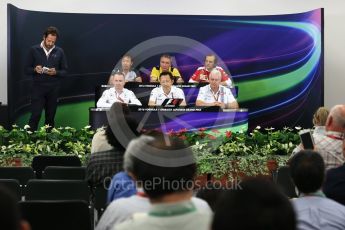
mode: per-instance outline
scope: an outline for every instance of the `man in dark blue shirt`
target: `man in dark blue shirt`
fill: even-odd
[[[37,130],[39,121],[41,116],[42,110],[45,109],[45,124],[54,127],[54,119],[57,107],[57,103],[60,81],[62,76],[66,75],[67,63],[63,49],[54,45],[59,35],[57,28],[51,26],[46,29],[43,35],[43,41],[39,44],[31,47],[26,65],[26,73],[33,77],[33,87],[31,101],[31,116],[29,122],[30,130]]]

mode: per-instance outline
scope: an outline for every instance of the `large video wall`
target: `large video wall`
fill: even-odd
[[[74,117],[86,125],[88,121],[88,108],[93,100],[95,86],[106,83],[109,74],[124,53],[131,53],[134,57],[134,65],[147,81],[152,67],[159,64],[159,56],[164,53],[173,55],[173,63],[180,71],[186,82],[196,69],[203,64],[205,54],[214,53],[219,57],[218,64],[231,74],[234,82],[238,89],[238,101],[241,108],[248,108],[249,116],[249,126],[254,127],[258,125],[278,127],[300,125],[304,127],[310,126],[313,112],[323,103],[323,9],[318,9],[303,13],[283,15],[259,16],[212,16],[190,15],[152,15],[56,13],[27,11],[8,4],[8,53],[9,57],[8,86],[9,106],[12,118],[19,118],[28,111],[30,100],[30,91],[31,77],[24,74],[24,64],[30,46],[41,42],[44,29],[48,26],[53,25],[59,28],[61,35],[57,42],[65,51],[68,61],[69,69],[68,74],[62,81],[57,119],[57,125],[70,125]],[[80,109],[80,113],[59,113],[67,106]]]

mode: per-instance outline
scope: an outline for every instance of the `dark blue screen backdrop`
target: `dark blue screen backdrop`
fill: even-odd
[[[30,91],[31,77],[24,75],[24,64],[30,46],[41,42],[44,29],[48,26],[53,25],[59,28],[61,35],[57,42],[65,51],[69,66],[68,76],[62,82],[60,106],[65,104],[78,103],[92,100],[95,86],[106,83],[109,74],[124,53],[130,52],[134,57],[135,66],[147,80],[152,67],[159,64],[159,56],[163,53],[172,54],[174,66],[178,67],[186,82],[195,70],[202,65],[205,54],[214,53],[219,57],[219,65],[231,74],[239,91],[238,100],[240,107],[249,109],[249,127],[258,125],[280,127],[301,125],[305,127],[311,126],[312,113],[323,104],[323,9],[318,9],[304,13],[269,16],[208,16],[186,15],[140,15],[118,14],[87,14],[36,12],[20,9],[8,4],[8,29],[9,33],[8,58],[8,96],[11,115],[15,118],[26,112],[30,101]],[[64,117],[67,121],[71,115]],[[84,111],[88,114],[87,106]]]

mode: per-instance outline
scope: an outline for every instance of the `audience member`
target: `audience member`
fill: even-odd
[[[336,168],[333,168],[327,171],[326,178],[325,182],[323,186],[323,190],[325,194],[328,198],[332,199],[344,205],[345,207],[345,164],[343,164],[343,165]],[[343,154],[345,158],[345,138],[343,141]]]
[[[328,109],[324,107],[321,107],[314,113],[313,118],[313,123],[314,127],[313,134],[324,135],[325,135],[326,132],[325,127],[328,115],[329,115],[329,113]]]
[[[5,230],[29,230],[31,229],[29,223],[23,220],[21,220],[21,217],[19,209],[16,198],[11,193],[7,188],[0,186],[0,229]]]
[[[108,139],[106,133],[108,133],[109,139],[113,138],[110,136],[112,135],[111,128],[107,126],[97,129],[97,130],[93,137],[91,145],[91,154],[97,152],[101,152],[110,150],[113,148],[111,144],[108,141]],[[121,107],[121,109],[122,113],[126,116],[129,116],[130,111],[129,110],[128,106],[125,104],[117,102],[114,103],[115,104],[116,103],[116,106]],[[110,129],[107,131],[105,130]]]
[[[222,67],[218,66],[217,65],[217,58],[215,54],[210,54],[205,57],[205,62],[204,66],[200,67],[197,69],[189,80],[189,84],[190,83],[209,82],[209,76],[210,72],[214,69],[217,69],[221,74],[221,85],[228,86],[232,86],[232,80],[231,80],[229,75],[224,71]]]
[[[238,104],[232,93],[230,89],[221,85],[220,86],[221,80],[221,73],[217,69],[213,69],[209,75],[209,84],[199,89],[199,93],[196,102],[196,106],[218,106],[222,108],[228,108],[235,109],[239,108]]]
[[[136,121],[124,112],[124,106],[120,103],[114,103],[107,115],[109,124],[105,132],[105,134],[109,143],[113,148],[109,150],[100,152],[96,152],[91,154],[87,165],[86,172],[86,178],[90,185],[94,186],[98,186],[103,184],[105,179],[110,179],[116,173],[122,170],[123,159],[123,155],[126,147],[130,140],[138,135],[137,129],[138,125]]]
[[[134,178],[136,177],[131,170],[133,165],[132,160],[131,154],[126,151],[124,158],[124,168],[129,175],[134,185],[134,186],[138,185],[138,191],[135,195],[128,198],[124,198],[118,199],[111,203],[107,208],[105,212],[102,216],[97,226],[96,230],[110,229],[115,226],[129,219],[134,215],[138,215],[149,211],[151,207],[151,205],[147,196],[144,192],[140,183],[136,183]],[[211,212],[210,208],[205,201],[193,197],[191,200],[195,204],[196,208],[206,212]],[[136,189],[136,188],[129,184],[129,180],[124,178],[123,183],[118,183],[118,185],[126,185],[123,187],[118,187],[117,192],[130,191]],[[159,138],[163,135],[158,132],[152,132],[148,135],[154,136]]]
[[[144,215],[134,215],[132,219],[117,226],[113,229],[134,229],[139,229],[143,230],[148,229],[152,230],[157,229],[178,229],[182,230],[189,229],[209,229],[209,225],[211,218],[211,212],[197,208],[196,202],[193,202],[192,198],[193,190],[192,192],[194,178],[196,171],[196,166],[191,149],[186,147],[181,140],[173,139],[167,136],[162,135],[157,137],[142,135],[141,137],[131,141],[126,151],[124,163],[128,162],[128,166],[133,174],[133,176],[142,187],[152,205],[149,209],[148,213]]]
[[[179,72],[177,68],[173,67],[172,66],[172,59],[170,55],[166,54],[165,54],[160,57],[160,66],[153,67],[150,77],[150,82],[159,82],[160,80],[160,74],[163,72],[170,72],[173,76],[176,83],[183,83],[184,81]]]
[[[131,177],[127,171],[121,171],[113,176],[110,185],[108,189],[107,198],[107,202],[108,204],[117,199],[129,197],[136,194],[137,190],[135,182],[132,177]]]
[[[206,201],[212,210],[213,211],[215,211],[215,208],[220,197],[227,191],[225,187],[220,186],[220,184],[210,182],[205,185],[207,186],[202,187],[197,191],[196,196],[197,197],[201,199]]]
[[[132,56],[128,54],[126,54],[122,57],[121,62],[121,67],[119,68],[115,67],[113,71],[111,72],[116,73],[120,72],[124,74],[125,78],[125,82],[142,82],[142,79],[138,73],[132,69],[133,61]],[[112,83],[111,79],[109,79],[109,83]],[[113,76],[112,74],[111,78]]]
[[[117,199],[129,197],[137,193],[137,189],[135,181],[130,174],[131,174],[130,169],[128,166],[129,165],[128,163],[124,165],[124,171],[115,174],[111,181],[111,183],[108,189],[107,198],[107,203],[109,203]],[[151,130],[144,133],[147,135],[152,136],[162,135],[161,134],[161,132],[156,130]]]
[[[173,85],[173,80],[174,78],[171,72],[162,72],[160,75],[159,82],[160,80],[160,86],[152,90],[150,96],[148,106],[160,106],[163,102],[164,100],[168,98],[177,99],[183,99],[182,103],[179,105],[184,106],[186,106],[185,96],[183,90],[174,86]]]
[[[291,177],[300,193],[300,197],[291,201],[296,211],[298,222],[298,229],[308,230],[309,229],[345,229],[345,207],[338,203],[330,199],[326,198],[321,189],[324,180],[325,168],[324,160],[319,153],[311,150],[302,150],[291,159],[290,166]]]
[[[93,137],[91,145],[91,154],[97,152],[107,151],[112,149],[113,148],[109,143],[106,134],[107,125],[106,127],[102,127],[97,130]]]
[[[345,105],[336,105],[331,109],[326,121],[326,126],[325,124],[326,131],[326,135],[316,135],[318,134],[313,135],[315,149],[318,151],[324,160],[325,164],[326,170],[336,167],[341,166],[344,162],[344,157],[342,151],[342,147],[345,129]],[[291,156],[292,157],[304,148],[302,146],[301,144],[295,148]]]
[[[238,189],[229,190],[224,193],[217,204],[212,226],[212,230],[234,229],[239,230],[292,230],[296,229],[296,217],[292,206],[288,199],[285,197],[273,183],[267,180],[254,178],[241,182]]]
[[[137,99],[135,95],[132,91],[125,88],[124,89],[125,81],[125,77],[123,73],[119,72],[113,74],[113,81],[114,87],[108,89],[104,91],[102,95],[99,99],[97,103],[97,107],[111,107],[112,104],[116,102],[120,102],[120,103],[137,105],[142,106],[141,102]]]

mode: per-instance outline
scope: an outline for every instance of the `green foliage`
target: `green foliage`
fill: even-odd
[[[94,131],[90,129],[90,125],[80,129],[68,127],[52,128],[51,130],[48,126],[42,127],[37,131],[33,132],[29,131],[29,126],[24,126],[24,128],[20,128],[14,124],[11,131],[7,130],[0,126],[0,142],[1,146],[0,159],[0,165],[2,166],[11,164],[11,160],[14,158],[21,158],[23,165],[30,165],[33,157],[37,155],[77,155],[81,160],[84,163],[91,150],[91,141]]]
[[[298,127],[294,130],[290,128],[285,128],[281,130],[276,130],[273,128],[262,130],[258,127],[248,134],[244,132],[232,133],[228,130],[224,135],[216,137],[216,140],[211,140],[204,138],[198,141],[193,139],[192,148],[197,159],[199,174],[211,174],[218,178],[227,175],[230,180],[233,180],[235,177],[242,176],[269,175],[269,170],[267,166],[267,161],[274,160],[278,166],[285,165],[290,155],[297,144],[299,144]],[[188,132],[183,135],[188,136]],[[187,136],[186,140],[189,140]]]
[[[233,133],[230,131],[221,132],[217,130],[207,130],[202,128],[197,131],[189,132],[185,129],[175,132],[168,132],[169,135],[183,140],[191,146],[196,157],[198,166],[198,175],[211,174],[217,178],[227,175],[230,180],[244,174],[247,176],[262,175],[268,174],[267,161],[273,159],[280,165],[284,165],[293,149],[299,142],[299,138],[296,129],[285,128],[281,130],[276,130],[272,128],[262,130],[259,126],[250,133],[242,132]],[[85,165],[87,156],[91,153],[91,140],[94,134],[89,126],[79,129],[68,127],[53,128],[43,127],[34,132],[29,131],[28,126],[21,128],[15,126],[9,131],[0,126],[0,143],[1,147],[0,158],[0,166],[11,165],[14,158],[21,158],[23,165],[30,165],[33,157],[37,155],[77,155]]]

